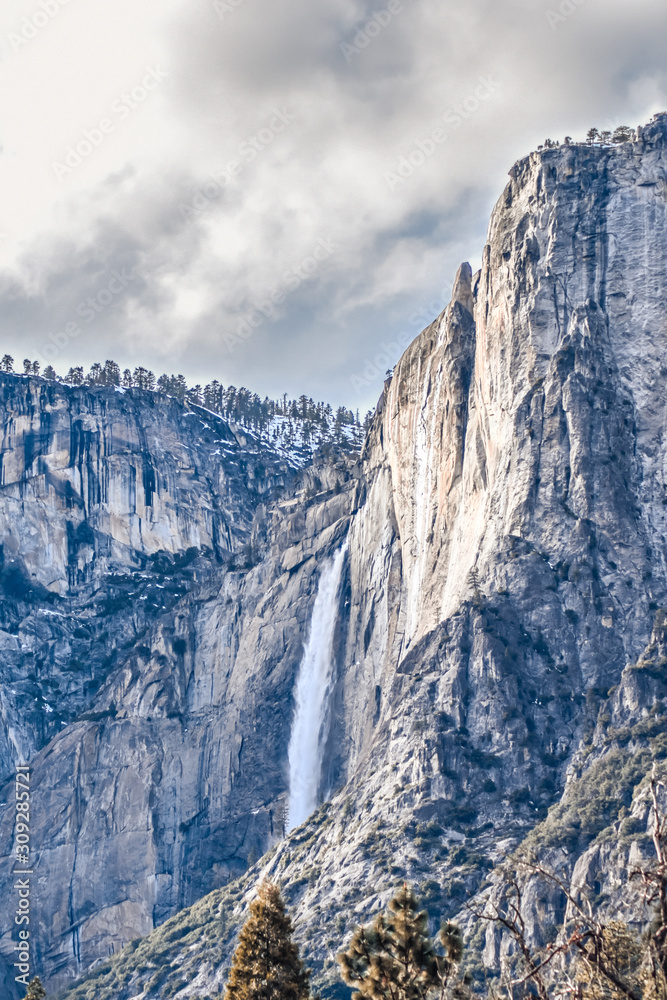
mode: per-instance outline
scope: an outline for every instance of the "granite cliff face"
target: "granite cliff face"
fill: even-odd
[[[596,851],[616,850],[616,872],[623,863],[620,808],[641,824],[646,811],[632,796],[642,774],[623,770],[624,754],[641,751],[643,764],[667,758],[660,705],[667,580],[667,320],[667,116],[659,116],[634,142],[611,148],[574,145],[533,154],[516,164],[492,217],[481,272],[460,268],[449,307],[407,349],[386,386],[359,462],[331,455],[299,473],[224,422],[152,394],[75,390],[8,376],[3,383],[3,610],[2,766],[7,779],[18,756],[31,754],[35,775],[34,840],[39,856],[39,963],[57,986],[169,918],[138,950],[97,971],[96,996],[129,997],[198,994],[219,990],[245,892],[263,869],[282,881],[322,989],[336,993],[333,958],[350,925],[370,913],[406,877],[418,883],[432,913],[453,915],[510,848],[530,835],[545,852],[561,850],[556,814],[578,831],[568,842],[572,861],[593,871]],[[328,736],[320,782],[323,807],[299,829],[283,837],[293,693],[323,565],[346,540],[347,549],[337,601]],[[596,767],[618,772],[618,797],[601,807],[605,828],[588,829],[576,810],[576,788],[595,781]],[[473,943],[492,965],[504,946],[490,934]],[[8,809],[0,829],[4,872],[11,852],[12,819]],[[537,940],[554,913],[535,910],[530,923]],[[229,882],[271,847],[272,852],[237,883]],[[7,921],[0,946],[9,955],[12,930]],[[183,917],[171,915],[214,890]]]
[[[3,661],[1,766],[6,779],[17,761],[32,759],[34,776],[32,832],[40,870],[36,961],[51,977],[85,968],[245,868],[248,855],[262,853],[282,832],[286,789],[283,760],[267,749],[289,740],[289,701],[313,590],[314,550],[334,543],[350,504],[343,485],[351,473],[345,456],[327,461],[317,480],[323,498],[312,507],[304,498],[267,510],[264,500],[283,496],[285,489],[313,492],[317,466],[300,475],[247,434],[206,412],[148,393],[64,388],[41,380],[7,376],[3,381],[5,413],[2,507]],[[1,833],[8,893],[13,820],[7,809]],[[8,913],[2,945],[9,954],[14,930]],[[257,552],[276,553],[258,561]]]

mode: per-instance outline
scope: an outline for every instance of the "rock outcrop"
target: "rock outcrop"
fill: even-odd
[[[328,459],[296,476],[233,429],[158,397],[69,390],[17,378],[4,379],[5,449],[0,506],[5,537],[3,580],[11,592],[4,630],[2,765],[8,778],[18,755],[34,752],[34,837],[40,875],[38,959],[52,983],[61,985],[213,889],[173,930],[173,996],[218,989],[235,923],[222,923],[261,869],[281,878],[322,988],[336,994],[333,957],[351,920],[363,919],[406,877],[418,882],[433,914],[453,914],[510,847],[548,827],[550,806],[565,809],[587,745],[596,747],[589,766],[623,713],[633,713],[629,729],[655,717],[656,692],[629,668],[656,642],[667,602],[667,311],[667,116],[659,116],[635,142],[612,147],[573,145],[532,154],[515,165],[492,218],[480,273],[461,266],[450,305],[406,350],[384,390],[359,463]],[[322,563],[348,539],[334,643],[335,676],[321,793],[329,802],[305,825],[283,839],[292,694]],[[126,979],[98,980],[117,1000],[138,995],[154,974],[145,945],[140,964],[123,957]],[[4,872],[11,851],[12,819],[9,810],[0,829]],[[227,883],[270,847],[274,851],[235,888]],[[576,840],[582,866],[595,846],[596,828]],[[176,931],[191,924],[204,930],[187,949]],[[475,943],[492,963],[501,945],[490,938]],[[646,761],[667,758],[667,747],[646,742]],[[631,807],[635,776],[618,801]],[[0,945],[9,954],[12,930],[7,922]],[[178,978],[192,960],[194,981]],[[164,976],[146,992],[157,998]],[[604,828],[614,829],[613,802]]]
[[[313,590],[314,554],[336,543],[349,509],[349,463],[342,455],[319,470],[320,500],[305,500],[318,469],[311,469],[296,480],[293,470],[245,432],[207,413],[149,393],[63,388],[43,380],[6,376],[2,384],[6,417],[2,491],[3,676],[0,763],[6,781],[18,761],[33,760],[32,835],[40,877],[34,896],[36,961],[53,979],[62,971],[78,971],[152,928],[178,909],[245,869],[248,855],[258,856],[282,833],[286,785],[283,762],[269,747],[288,743],[290,722],[289,703]],[[12,809],[5,811],[0,835],[9,894],[13,820]],[[281,497],[286,483],[303,497],[266,512],[265,499]],[[1,941],[10,954],[15,930],[9,918]]]

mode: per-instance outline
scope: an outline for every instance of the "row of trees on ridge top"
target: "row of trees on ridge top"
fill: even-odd
[[[359,438],[367,427],[370,414],[361,425],[359,415],[342,406],[334,410],[330,405],[303,395],[296,399],[290,399],[286,394],[278,399],[262,398],[244,387],[226,386],[215,380],[204,386],[200,385],[189,386],[183,374],[163,374],[158,377],[150,370],[142,366],[124,370],[113,360],[93,364],[87,374],[82,366],[70,367],[64,376],[58,375],[52,365],[41,368],[40,362],[25,358],[23,362],[23,375],[36,376],[74,386],[102,386],[162,392],[179,399],[204,407],[229,419],[262,432],[276,416],[299,423],[307,438],[318,429],[330,428],[334,436],[344,428],[357,428]],[[15,361],[8,353],[0,359],[0,371],[14,373]]]
[[[612,130],[603,130],[601,131],[596,128],[589,129],[586,136],[586,145],[601,145],[618,144],[636,140],[637,136],[636,130],[628,126],[621,125]],[[558,147],[560,144],[558,140],[546,139],[543,145],[538,146],[538,150]],[[571,136],[566,136],[564,140],[564,145],[569,145],[575,142]]]

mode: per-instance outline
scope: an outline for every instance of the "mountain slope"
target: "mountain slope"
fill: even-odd
[[[2,770],[8,781],[15,761],[33,760],[32,841],[40,874],[34,961],[52,977],[67,969],[78,972],[245,868],[248,853],[261,853],[282,831],[284,787],[282,764],[253,737],[260,720],[266,742],[289,739],[289,719],[279,706],[290,694],[306,611],[312,574],[309,537],[321,535],[347,512],[351,458],[336,452],[301,475],[245,431],[204,412],[151,393],[74,389],[38,380],[4,376],[5,444],[0,500],[3,563]],[[4,810],[0,834],[7,890],[11,894],[12,808]],[[282,626],[268,622],[266,597],[274,587],[285,612]],[[10,954],[15,928],[8,912],[1,945]],[[291,506],[267,514],[265,503],[288,495]],[[258,563],[258,547],[274,548],[275,564]],[[268,684],[258,678],[255,663],[272,676]],[[13,785],[5,785],[4,800],[13,807]]]
[[[516,164],[492,217],[480,273],[461,266],[450,306],[407,349],[386,386],[358,464],[328,461],[254,500],[231,555],[252,541],[243,569],[220,560],[130,646],[90,705],[105,718],[72,722],[37,757],[34,767],[49,812],[65,819],[54,831],[44,823],[37,836],[47,885],[70,886],[67,907],[52,889],[45,890],[43,912],[55,930],[41,929],[42,959],[57,985],[212,889],[214,893],[181,914],[74,992],[74,996],[155,997],[214,993],[221,985],[243,897],[261,868],[282,882],[320,988],[337,993],[333,957],[350,926],[384,902],[398,879],[418,881],[433,915],[455,913],[512,845],[522,842],[564,795],[565,812],[586,739],[604,740],[614,713],[602,710],[613,686],[630,698],[630,667],[656,642],[667,600],[667,395],[665,391],[667,116],[659,116],[635,142],[616,147],[567,146],[535,153]],[[283,840],[293,692],[323,566],[346,539],[348,545],[337,602],[328,734],[319,794],[331,802]],[[633,702],[631,726],[663,725],[651,685]],[[619,773],[619,792],[603,816],[609,825],[630,805],[639,774]],[[128,874],[117,852],[131,815],[131,835],[143,837]],[[268,847],[274,852],[238,883],[223,884]],[[666,756],[661,741],[646,744],[645,762]],[[576,851],[588,851],[597,828],[577,839]],[[315,497],[297,491],[316,476],[321,488]],[[487,935],[486,959],[496,958],[500,944]],[[10,824],[5,820],[1,840],[9,854]]]

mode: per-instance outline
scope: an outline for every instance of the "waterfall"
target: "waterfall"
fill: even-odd
[[[306,645],[300,666],[295,691],[295,710],[288,752],[290,777],[288,815],[288,830],[298,826],[317,808],[322,768],[328,710],[333,678],[333,642],[338,606],[338,593],[348,541],[325,564],[321,572]]]

